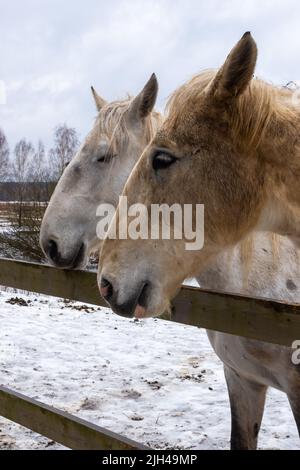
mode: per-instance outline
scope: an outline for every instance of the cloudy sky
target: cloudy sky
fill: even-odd
[[[30,138],[35,144],[40,137],[49,147],[52,138],[53,128],[59,123],[65,123],[76,128],[82,139],[91,127],[96,112],[90,93],[90,85],[94,85],[99,93],[108,100],[124,97],[127,92],[134,94],[140,90],[152,72],[156,72],[160,85],[158,107],[162,110],[169,94],[180,84],[201,69],[220,66],[229,50],[246,30],[251,30],[260,50],[256,74],[278,84],[300,79],[300,5],[298,0],[168,0],[54,0],[0,0],[1,61],[0,76],[0,91],[6,88],[6,104],[0,104],[0,125],[7,135],[11,147],[22,137]]]

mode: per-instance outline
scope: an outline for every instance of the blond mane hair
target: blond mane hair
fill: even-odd
[[[259,145],[265,135],[266,131],[270,128],[275,119],[284,122],[293,120],[300,111],[293,106],[287,106],[284,100],[292,97],[293,90],[287,88],[277,87],[255,77],[250,83],[242,94],[237,97],[231,105],[228,105],[230,111],[228,115],[230,127],[236,140],[248,148],[256,149]],[[204,92],[208,94],[214,92],[213,80],[218,77],[218,71],[214,70],[205,70],[195,76],[189,81],[178,88],[169,98],[166,108],[167,113],[166,122],[172,128],[176,123],[180,115],[187,113],[192,109],[196,109],[200,98]]]
[[[129,95],[126,99],[111,102],[103,106],[96,119],[97,125],[97,129],[99,134],[103,133],[108,136],[110,142],[109,151],[115,152],[118,149],[122,148],[127,145],[132,131],[128,125],[128,112],[131,104],[134,98]],[[159,126],[162,122],[162,118],[161,114],[153,110],[145,119],[144,126],[144,138],[148,143],[153,138]]]

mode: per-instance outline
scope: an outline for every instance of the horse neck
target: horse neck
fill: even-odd
[[[245,249],[242,242],[233,248],[229,249],[222,253],[208,269],[197,276],[197,280],[202,288],[207,289],[218,290],[250,296],[265,297],[291,302],[300,302],[300,285],[298,285],[299,273],[298,253],[287,237],[277,237],[277,242],[272,241],[272,235],[265,233],[256,233],[253,237],[253,242],[250,249],[246,248],[248,251],[248,256],[242,256]]]
[[[268,119],[268,123],[256,150],[256,156],[260,165],[260,170],[264,177],[264,186],[261,213],[255,229],[277,233],[284,236],[294,236],[299,239],[299,248],[300,246],[300,142],[300,107],[295,106],[292,97],[285,91],[278,90],[276,96],[278,100],[273,100],[273,107]]]
[[[279,252],[275,258],[269,235],[260,231],[276,232],[280,235],[289,235],[298,231],[300,241],[300,188],[298,177],[300,173],[300,113],[292,102],[287,92],[277,91],[276,100],[272,101],[273,111],[270,107],[270,114],[266,128],[261,137],[257,151],[257,158],[261,160],[261,170],[265,175],[265,184],[262,196],[264,201],[260,218],[255,229],[251,261],[248,269],[243,259],[243,242],[219,255],[212,266],[196,278],[203,288],[222,290],[246,295],[267,297],[294,302],[300,302],[300,290],[298,291],[297,280],[299,276],[298,267],[298,253],[291,241],[286,237],[279,237]],[[297,197],[298,209],[292,207],[293,198]]]

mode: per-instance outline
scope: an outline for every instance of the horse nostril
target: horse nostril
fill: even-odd
[[[57,243],[53,240],[49,240],[48,247],[48,252],[49,256],[53,262],[54,261],[57,259],[58,255],[58,248]]]
[[[103,277],[101,278],[100,287],[100,292],[102,296],[105,300],[109,300],[113,295],[113,287],[111,283],[106,279]]]

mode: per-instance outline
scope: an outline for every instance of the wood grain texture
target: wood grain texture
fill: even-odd
[[[26,427],[65,446],[75,450],[122,450],[147,449],[147,447],[86,421],[27,397],[19,393],[0,386],[0,415],[8,419]]]
[[[183,286],[173,302],[173,307],[171,316],[164,319],[195,326],[287,346],[291,346],[294,340],[300,339],[300,306],[261,298],[249,298],[244,296],[205,290],[198,288]],[[0,259],[0,285],[31,291],[53,296],[76,300],[102,306],[106,306],[98,291],[96,273],[84,271],[67,271],[54,268],[50,266],[13,260]]]

